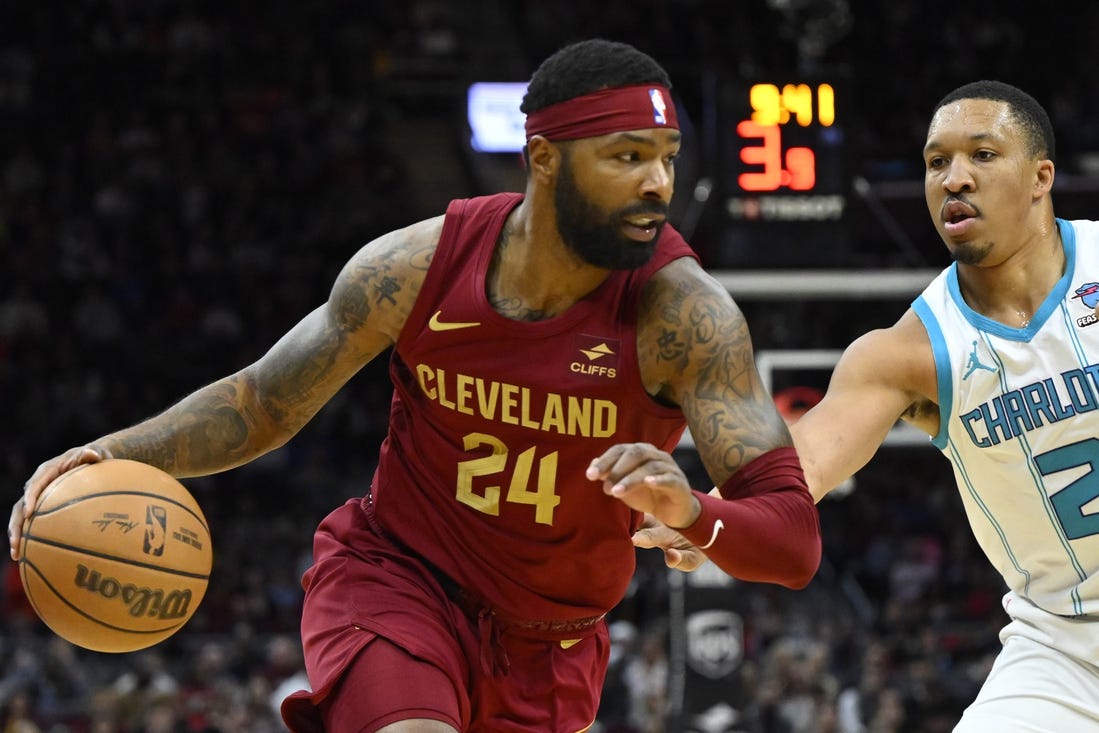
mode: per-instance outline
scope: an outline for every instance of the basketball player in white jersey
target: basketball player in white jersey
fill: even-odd
[[[837,365],[824,399],[791,427],[811,491],[816,500],[867,464],[899,417],[926,431],[952,464],[968,518],[978,542],[1009,586],[1002,602],[1011,620],[1001,631],[1003,647],[980,693],[964,714],[954,733],[1091,733],[1099,731],[1099,323],[1099,222],[1057,220],[1052,205],[1055,142],[1048,114],[1031,96],[1003,82],[981,81],[960,87],[943,98],[934,110],[924,150],[926,199],[933,222],[955,261],[913,303],[894,326],[865,334],[850,345]],[[701,555],[664,527],[639,532],[636,545],[664,547],[670,565],[689,570],[701,563]],[[651,465],[636,466],[627,484],[649,474],[649,483],[675,480],[656,458]],[[615,456],[605,456],[588,471],[598,477]]]

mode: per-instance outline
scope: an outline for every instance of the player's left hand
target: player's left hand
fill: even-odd
[[[695,496],[682,470],[670,454],[646,442],[614,445],[589,465],[585,475],[591,480],[602,480],[604,493],[620,500],[635,510],[649,514],[670,528],[687,527],[696,521],[701,512],[701,504]]]
[[[633,543],[636,547],[648,549],[659,549],[663,551],[665,563],[669,568],[689,572],[697,569],[708,559],[700,549],[674,530],[661,523],[650,515],[646,514],[642,525],[633,536]]]

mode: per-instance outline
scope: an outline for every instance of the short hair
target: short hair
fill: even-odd
[[[1012,85],[1001,81],[991,80],[980,80],[963,85],[950,92],[936,104],[933,114],[946,105],[962,99],[980,99],[1006,103],[1013,117],[1022,127],[1027,139],[1027,152],[1035,158],[1047,158],[1055,162],[1055,137],[1052,124],[1047,112],[1033,96]]]
[[[628,44],[601,39],[589,39],[564,46],[543,61],[532,75],[520,107],[521,112],[527,114],[570,99],[603,89],[640,84],[660,85],[670,89],[672,85],[666,70],[650,56]]]

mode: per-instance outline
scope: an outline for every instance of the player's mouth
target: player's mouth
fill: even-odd
[[[951,199],[943,206],[942,215],[945,231],[952,236],[962,235],[971,227],[978,217],[978,212],[974,207],[963,201],[956,199]]]
[[[645,216],[632,216],[624,219],[624,224],[623,228],[627,237],[633,240],[641,242],[650,242],[658,232],[664,221],[663,217]]]

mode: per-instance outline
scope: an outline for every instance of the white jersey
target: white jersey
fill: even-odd
[[[940,428],[933,441],[951,461],[971,527],[982,549],[1013,591],[1046,611],[1062,616],[1099,615],[1099,321],[1093,313],[1099,299],[1099,222],[1058,220],[1066,257],[1066,271],[1025,328],[1012,328],[989,319],[970,309],[960,294],[956,264],[943,271],[912,304],[930,337],[936,365]]]

